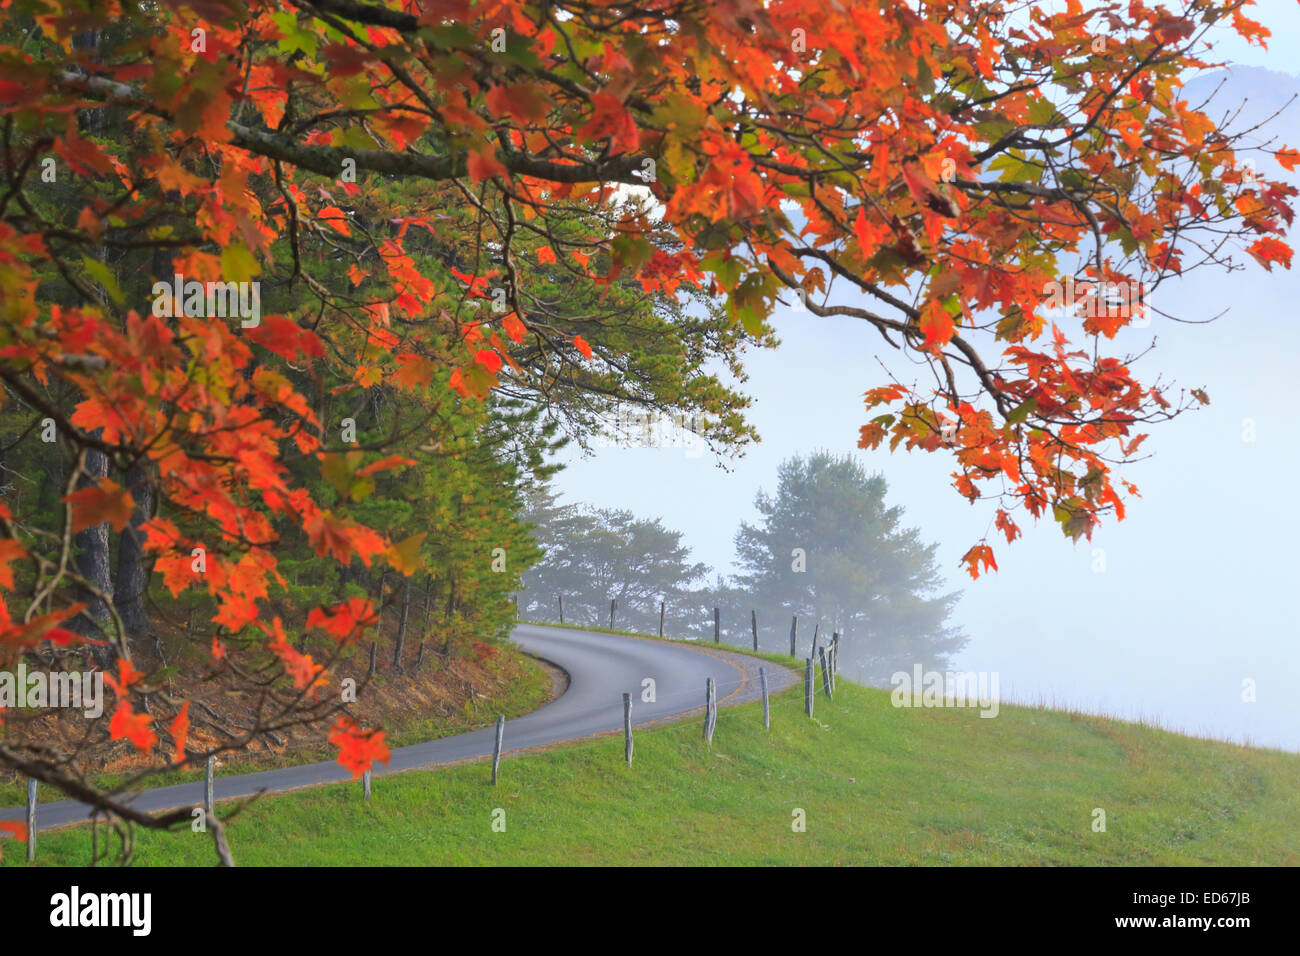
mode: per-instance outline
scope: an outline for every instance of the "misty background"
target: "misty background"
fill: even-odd
[[[950,486],[950,462],[939,454],[858,450],[858,430],[867,420],[861,393],[884,380],[880,362],[910,381],[909,360],[887,348],[872,327],[846,318],[825,319],[779,307],[771,319],[781,347],[747,353],[745,390],[756,399],[749,417],[763,439],[738,460],[722,462],[696,448],[649,447],[567,450],[554,485],[562,503],[623,510],[681,533],[690,558],[725,576],[737,573],[734,537],[741,522],[756,523],[755,494],[774,492],[782,460],[819,451],[853,456],[869,474],[881,473],[889,485],[885,503],[904,508],[902,524],[938,546],[934,555],[949,590],[962,592],[949,621],[970,639],[950,660],[956,670],[999,672],[1003,700],[1046,704],[1150,721],[1187,733],[1300,751],[1300,666],[1293,609],[1300,524],[1293,491],[1300,468],[1299,434],[1288,392],[1300,368],[1300,274],[1278,268],[1270,275],[1240,251],[1235,273],[1203,269],[1161,286],[1152,302],[1162,312],[1197,322],[1227,312],[1211,324],[1177,324],[1157,314],[1144,330],[1127,330],[1109,347],[1112,355],[1139,350],[1154,338],[1156,348],[1135,366],[1143,382],[1159,375],[1179,388],[1205,387],[1212,404],[1151,429],[1146,459],[1122,470],[1143,496],[1129,500],[1127,521],[1106,523],[1088,540],[1071,543],[1051,520],[1037,524],[1017,513],[1024,536],[1010,546],[992,532],[993,504],[968,504]],[[1243,128],[1283,107],[1300,89],[1295,67],[1300,16],[1294,4],[1264,2],[1253,15],[1274,31],[1267,53],[1229,36],[1215,47],[1216,58],[1232,64],[1188,83],[1193,103],[1224,83],[1208,113],[1216,119],[1245,102],[1234,128]],[[972,582],[959,565],[961,554],[987,534],[1001,569]],[[1300,146],[1300,104],[1294,103],[1263,132],[1281,145]],[[762,621],[764,646],[776,646],[789,629],[788,621]],[[748,612],[724,624],[734,633],[749,632]],[[1284,177],[1267,158],[1255,159],[1262,176]],[[1256,702],[1243,702],[1243,680],[1255,681]],[[842,676],[858,677],[847,655]]]

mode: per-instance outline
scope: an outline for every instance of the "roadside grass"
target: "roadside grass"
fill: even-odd
[[[637,732],[634,766],[625,766],[621,734],[502,760],[500,786],[490,786],[490,767],[483,762],[375,778],[371,802],[363,802],[360,781],[261,798],[228,825],[232,851],[240,865],[852,865],[857,864],[1300,865],[1300,755],[1190,737],[1103,717],[1004,704],[996,719],[980,718],[977,709],[905,709],[892,707],[889,692],[841,682],[833,702],[818,692],[814,720],[804,716],[799,686],[773,696],[773,730],[764,731],[758,703],[721,709],[713,746],[704,744],[698,719]],[[170,835],[136,831],[137,865],[211,865],[215,860],[210,836],[185,830]],[[83,865],[89,860],[90,832],[83,827],[38,835],[37,865]],[[4,866],[26,866],[20,846],[6,840]],[[1106,832],[1093,832],[1094,809],[1106,811]],[[806,833],[791,830],[796,808],[806,813]],[[505,810],[505,832],[493,832],[493,809]]]

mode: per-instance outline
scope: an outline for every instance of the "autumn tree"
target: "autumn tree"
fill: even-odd
[[[301,621],[324,649],[300,652],[277,616],[265,617],[282,536],[295,533],[323,560],[417,574],[411,549],[365,523],[355,487],[408,469],[444,387],[466,402],[486,400],[494,388],[543,405],[565,387],[573,422],[590,422],[618,382],[645,398],[695,408],[716,437],[741,437],[743,403],[698,369],[769,337],[765,317],[780,296],[795,297],[813,313],[867,322],[929,376],[908,379],[862,371],[871,415],[860,442],[949,454],[959,494],[992,502],[990,521],[1011,542],[1018,512],[1055,518],[1070,537],[1086,535],[1137,491],[1118,474],[1155,424],[1208,397],[1140,379],[1114,338],[1146,313],[1148,298],[1114,291],[1156,287],[1202,265],[1233,267],[1239,250],[1268,267],[1290,264],[1291,186],[1255,174],[1239,136],[1181,95],[1182,82],[1208,63],[1207,32],[1222,22],[1253,43],[1268,37],[1239,0],[1084,6],[1073,0],[1059,13],[989,0],[721,3],[674,0],[640,3],[431,0],[123,0],[11,0],[0,28],[0,376],[18,417],[14,435],[48,419],[65,445],[57,508],[33,513],[0,506],[0,642],[8,652],[88,641],[102,660],[118,657],[108,735],[161,755],[154,770],[187,766],[185,703],[144,711],[127,635],[134,580],[113,594],[106,536],[124,534],[171,591],[209,595],[212,663],[259,687],[278,668],[257,726],[330,719],[344,763],[359,772],[385,753],[381,734],[357,727],[324,692],[332,663],[373,626],[377,609],[364,597],[323,603]],[[148,817],[78,777],[67,762],[0,742],[0,762],[58,786],[122,822],[162,828],[188,822],[188,813]],[[380,384],[410,394],[414,413],[392,430],[350,443],[328,403],[371,403]],[[646,354],[617,296],[637,291],[680,300],[637,320],[673,340],[644,367],[665,386],[648,390],[631,370]],[[984,540],[965,556],[972,575],[996,564]],[[347,483],[348,495],[327,496],[307,465]],[[1272,143],[1258,149],[1289,170],[1300,154]]]

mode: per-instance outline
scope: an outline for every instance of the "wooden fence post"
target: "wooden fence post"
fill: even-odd
[[[610,605],[610,622],[609,626],[612,631],[614,629],[615,617],[616,599],[611,598]]]
[[[715,644],[720,642],[720,609],[716,606],[714,609],[714,642]]]
[[[705,741],[711,744],[716,718],[716,700],[714,679],[710,676],[706,681],[706,711],[704,731]]]
[[[792,621],[790,633],[790,656],[795,658],[796,654],[797,615],[792,617]]]
[[[561,593],[557,593],[557,595],[559,606],[559,623],[562,624],[564,623],[563,605],[563,597]]]
[[[753,649],[756,653],[758,650],[758,636],[756,618],[756,611],[752,609],[751,612],[751,626],[753,642]]]
[[[371,798],[371,779],[372,775],[370,770],[366,770],[363,775],[363,787],[364,799],[368,802]]]
[[[630,693],[624,692],[623,696],[625,741],[625,757],[627,765],[631,767],[633,760],[633,740],[631,716],[632,704]]]
[[[210,816],[213,814],[214,800],[215,757],[209,756],[206,761],[205,774],[204,805],[205,815]]]
[[[805,678],[805,707],[806,715],[811,718],[813,715],[814,706],[813,683],[813,660],[810,656],[806,661]]]
[[[830,679],[830,672],[828,664],[826,648],[823,646],[819,651],[821,668],[823,689],[827,698],[831,699],[832,695]]]
[[[499,714],[497,719],[494,746],[492,769],[492,785],[495,786],[498,780],[498,775],[503,739],[505,719],[504,714]]]
[[[37,779],[28,777],[27,785],[26,823],[27,827],[27,841],[26,854],[28,862],[33,862],[35,858],[35,852],[37,828]]]
[[[820,625],[818,621],[815,627],[810,654],[814,659],[817,657],[819,630]]]
[[[831,647],[830,661],[831,667],[831,687],[832,693],[836,688],[836,677],[838,669],[838,651],[840,639],[840,632],[833,632]]]
[[[666,602],[661,600],[661,603],[659,619],[659,636],[661,639],[664,635],[664,624],[665,606]]]
[[[770,729],[770,711],[768,687],[764,668],[760,666],[759,673],[763,707],[763,719],[765,729]]]

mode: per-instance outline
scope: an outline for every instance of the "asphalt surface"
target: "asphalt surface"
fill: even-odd
[[[715,680],[719,705],[740,703],[758,698],[757,658],[648,639],[520,623],[512,633],[513,640],[527,652],[562,668],[569,677],[568,687],[558,698],[527,715],[505,722],[503,755],[620,730],[623,725],[622,693],[631,692],[633,726],[662,721],[703,708],[707,677]],[[214,795],[218,801],[350,780],[352,775],[336,762],[323,762],[215,778]],[[492,755],[495,727],[488,727],[462,734],[394,749],[389,764],[375,764],[372,776],[462,762]],[[203,780],[136,792],[128,802],[146,813],[203,804]],[[87,821],[90,808],[71,800],[39,804],[38,831]],[[773,693],[795,682],[796,674],[784,668],[765,664],[770,689]],[[24,807],[0,809],[0,820],[23,819]],[[642,701],[646,677],[654,680],[654,702]]]

